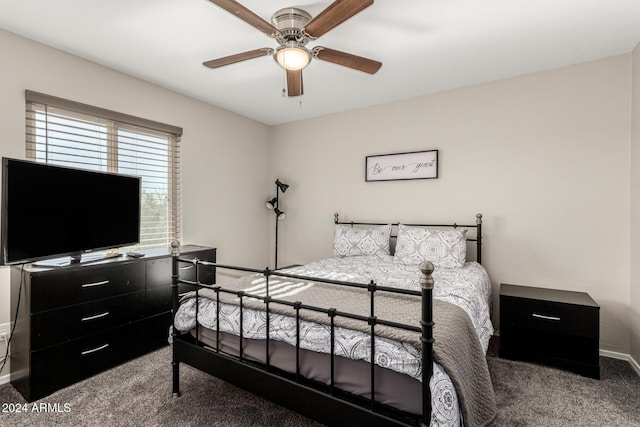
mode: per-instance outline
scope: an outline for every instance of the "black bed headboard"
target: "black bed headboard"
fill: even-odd
[[[433,224],[402,223],[404,225],[418,227],[450,228],[458,229],[457,228],[475,229],[475,236],[466,237],[467,242],[475,242],[476,250],[476,261],[481,264],[482,262],[482,214],[479,212],[476,216],[476,222],[474,225],[460,224],[455,223],[451,224]],[[401,223],[356,221],[340,221],[338,213],[334,213],[334,223],[339,224],[355,226],[355,225],[376,226],[381,226],[389,224],[396,228]],[[397,235],[392,233],[391,237],[395,238]]]

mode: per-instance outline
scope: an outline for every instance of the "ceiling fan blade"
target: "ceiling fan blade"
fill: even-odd
[[[213,3],[239,18],[258,29],[264,33],[271,36],[279,31],[276,28],[244,6],[233,0],[208,0]]]
[[[269,48],[260,48],[262,49],[257,49],[220,58],[204,62],[203,65],[210,68],[216,68],[228,65],[246,60],[268,55],[272,54],[273,49]]]
[[[374,0],[337,0],[330,5],[311,20],[305,27],[306,33],[313,37],[319,37],[353,16],[360,12],[374,3]]]
[[[314,49],[315,56],[319,59],[339,65],[340,65],[371,74],[375,74],[383,64],[381,62],[340,51],[328,48],[318,47]]]
[[[286,70],[287,82],[287,96],[292,97],[299,96],[303,94],[302,70],[293,71],[291,70]]]

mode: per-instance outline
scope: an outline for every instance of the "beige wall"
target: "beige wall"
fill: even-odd
[[[634,50],[632,54],[632,114],[631,149],[631,257],[630,320],[631,324],[630,337],[630,353],[636,362],[640,364],[640,43]]]
[[[264,201],[271,190],[267,177],[268,169],[264,159],[268,157],[268,127],[262,124],[65,53],[0,30],[0,51],[3,59],[0,69],[0,129],[2,133],[0,144],[0,156],[25,158],[25,111],[24,90],[28,89],[182,127],[184,131],[182,142],[182,167],[183,243],[203,244],[218,247],[220,261],[249,265],[265,265],[268,261],[268,216],[263,208]],[[9,275],[7,267],[0,269],[0,323],[9,322]]]
[[[278,126],[272,129],[272,173],[292,185],[282,203],[288,215],[280,229],[280,264],[299,263],[331,255],[333,212],[340,212],[343,218],[397,221],[440,221],[473,222],[476,212],[484,213],[484,262],[494,285],[494,322],[498,320],[497,296],[500,282],[589,292],[601,306],[601,348],[629,353],[629,205],[630,54],[416,98],[405,101]],[[364,156],[427,149],[439,149],[440,177],[435,180],[365,183],[364,178]]]
[[[484,261],[493,283],[495,296],[502,282],[587,291],[602,305],[601,348],[633,354],[640,361],[640,270],[630,267],[630,259],[637,258],[640,248],[632,245],[630,221],[640,213],[640,168],[630,169],[629,151],[634,165],[640,160],[640,108],[639,47],[632,53],[583,64],[271,128],[245,118],[0,30],[0,50],[6,60],[0,68],[0,128],[3,132],[0,156],[24,158],[24,89],[30,89],[182,127],[183,242],[217,246],[222,262],[255,266],[272,264],[273,224],[262,203],[272,193],[275,176],[292,185],[281,201],[288,219],[280,224],[280,265],[304,262],[331,255],[332,214],[340,211],[343,218],[402,221],[473,221],[476,211],[485,214]],[[364,156],[434,148],[440,149],[440,178],[436,180],[377,183],[364,183]],[[8,270],[0,267],[0,323],[9,322]],[[633,64],[634,86],[632,98],[630,70]],[[500,315],[495,297],[494,320]],[[629,143],[633,124],[633,148]],[[629,315],[636,320],[631,328]],[[629,108],[633,104],[633,123]]]

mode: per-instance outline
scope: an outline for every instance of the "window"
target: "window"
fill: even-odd
[[[142,178],[140,243],[136,248],[168,247],[171,241],[179,239],[180,217],[179,142],[183,129],[30,91],[26,91],[26,157],[31,160],[63,166],[140,176]]]

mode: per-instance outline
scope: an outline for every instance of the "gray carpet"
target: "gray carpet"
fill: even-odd
[[[601,357],[601,380],[594,380],[563,371],[522,362],[516,362],[488,356],[489,367],[498,405],[498,413],[493,426],[543,426],[548,427],[585,426],[640,426],[640,378],[628,362]]]
[[[0,416],[0,426],[205,426],[318,426],[314,422],[187,366],[181,366],[181,379],[182,397],[176,400],[171,397],[170,349],[165,348],[57,392],[34,404],[27,404],[27,413],[3,412],[9,408],[4,404]],[[499,409],[498,415],[493,426],[640,426],[640,379],[627,362],[601,357],[602,381],[593,380],[562,371],[530,364],[488,357],[489,364]],[[0,386],[0,403],[26,403],[9,384]]]

